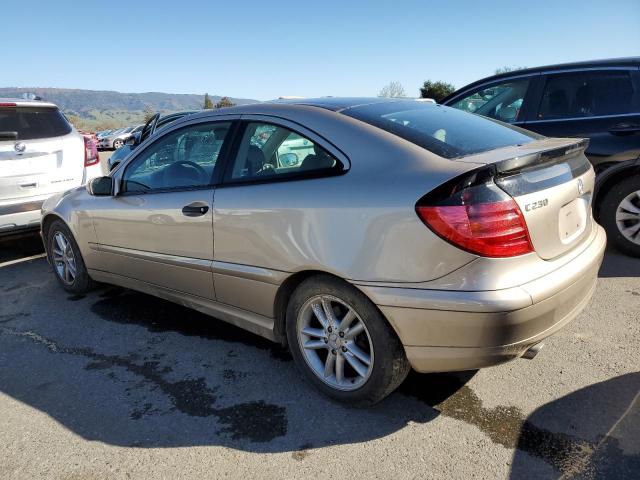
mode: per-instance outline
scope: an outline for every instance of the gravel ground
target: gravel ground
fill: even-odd
[[[411,375],[396,393],[374,408],[363,410],[346,408],[322,398],[300,378],[287,351],[247,332],[156,298],[106,285],[85,296],[69,296],[58,286],[44,258],[21,261],[42,251],[37,237],[0,243],[0,479],[238,478],[515,478],[640,478],[640,344],[640,261],[608,251],[595,295],[587,309],[565,329],[546,341],[546,346],[534,361],[521,360],[477,372],[440,375]]]

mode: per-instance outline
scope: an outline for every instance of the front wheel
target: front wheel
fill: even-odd
[[[336,400],[355,406],[367,406],[375,404],[387,396],[404,380],[410,369],[404,350],[397,336],[375,305],[361,292],[354,287],[330,276],[318,276],[307,279],[295,290],[288,305],[286,321],[288,343],[297,366],[308,380],[324,394]]]
[[[124,144],[123,140],[119,139],[115,139],[113,143],[113,148],[116,150],[120,149]]]
[[[625,179],[615,185],[605,194],[600,207],[600,220],[607,233],[609,241],[619,249],[631,255],[640,257],[640,176],[636,175]]]
[[[47,238],[47,253],[49,261],[52,266],[57,279],[64,289],[71,293],[80,294],[85,293],[93,287],[93,282],[89,276],[79,249],[71,232],[67,226],[60,220],[56,220],[51,225],[48,231]]]

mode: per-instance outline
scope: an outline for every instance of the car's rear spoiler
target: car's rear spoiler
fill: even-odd
[[[585,151],[589,143],[589,139],[578,139],[573,143],[552,149],[521,156],[508,159],[492,164],[496,172],[500,175],[507,175],[525,170],[533,169],[563,161],[581,154]]]

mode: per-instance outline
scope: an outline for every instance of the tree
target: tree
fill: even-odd
[[[421,98],[429,98],[433,99],[438,102],[455,91],[454,85],[445,82],[439,81],[432,82],[431,80],[426,80],[423,85],[420,89],[420,94]]]
[[[215,109],[230,107],[235,106],[235,102],[234,104],[229,97],[223,96],[225,97],[221,97],[219,101],[215,104]]]
[[[406,93],[404,88],[400,82],[395,81],[391,81],[391,82],[382,88],[378,94],[378,97],[386,97],[391,98],[406,97]]]
[[[144,109],[144,123],[146,123],[156,114],[155,110],[152,105],[148,104],[147,104]]]
[[[214,105],[211,99],[208,94],[209,93],[205,93],[204,104],[204,109],[213,109],[214,107]]]
[[[501,74],[524,69],[528,67],[522,66],[502,66],[504,67],[497,68],[495,71],[495,75]]]

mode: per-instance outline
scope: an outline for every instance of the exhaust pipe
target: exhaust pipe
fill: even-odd
[[[525,351],[521,358],[527,359],[530,360],[534,359],[540,351],[544,346],[544,343],[540,342],[542,343],[535,344]]]

